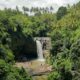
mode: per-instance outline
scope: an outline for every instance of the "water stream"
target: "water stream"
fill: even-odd
[[[43,56],[42,44],[41,43],[39,40],[36,40],[37,49],[38,59],[40,61],[45,61],[44,57]]]

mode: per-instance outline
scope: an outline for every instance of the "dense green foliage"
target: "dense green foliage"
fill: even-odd
[[[54,71],[50,74],[48,79],[51,80],[79,80],[80,78],[80,48],[79,50],[80,42],[80,35],[79,30],[80,32],[80,1],[79,3],[75,5],[67,10],[68,11],[66,15],[59,20],[57,21],[56,22],[53,26],[53,32],[51,32],[52,41],[52,45],[53,47],[51,51],[51,64],[53,65]]]
[[[27,26],[26,25],[30,23],[29,19],[24,15],[20,12],[19,12],[12,10],[9,9],[9,10],[0,11],[0,80],[32,80],[31,78],[25,70],[26,69],[21,68],[23,69],[19,69],[13,66],[15,62],[16,53],[19,53],[20,52],[23,45],[24,45],[27,38],[31,32],[29,33],[27,33],[31,30],[28,30],[28,32],[23,30],[22,27],[23,29],[23,25],[24,23],[24,28],[26,27],[27,29]]]
[[[0,59],[0,80],[31,80],[31,78],[26,72],[23,68],[21,69],[16,68],[12,66],[12,65],[7,63],[3,60]]]
[[[57,12],[57,20],[61,19],[63,16],[67,14],[67,8],[65,7],[60,7],[58,11]]]
[[[21,69],[19,69],[13,66],[13,65],[15,62],[16,56],[18,56],[22,53],[27,53],[26,48],[27,43],[26,42],[31,40],[36,36],[43,37],[47,36],[51,37],[52,41],[52,47],[50,59],[50,64],[53,66],[54,70],[50,75],[49,74],[48,80],[79,80],[80,78],[80,41],[80,1],[79,3],[73,6],[68,8],[68,9],[65,7],[60,7],[58,11],[54,14],[45,12],[43,13],[41,13],[38,9],[38,13],[33,16],[29,16],[26,14],[22,14],[16,7],[16,10],[6,9],[2,11],[0,9],[0,80],[31,80],[31,78],[23,68]],[[24,6],[24,10],[25,12],[25,8]],[[27,9],[26,9],[27,11],[29,10]]]

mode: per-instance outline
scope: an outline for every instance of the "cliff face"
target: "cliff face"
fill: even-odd
[[[30,59],[37,58],[38,54],[37,56],[37,51],[36,40],[39,40],[41,42],[43,50],[50,50],[51,48],[51,39],[48,37],[35,37],[34,39],[30,38],[24,39],[26,40],[18,39],[15,46],[14,44],[12,45],[15,56],[16,59],[21,61],[25,59],[26,61],[26,59]],[[14,41],[14,40],[13,39],[13,41]]]
[[[25,53],[26,51],[25,55],[30,58],[37,58],[37,53],[36,42],[32,41],[34,40],[29,40],[26,42],[25,49]]]
[[[16,41],[16,45],[14,44],[12,44],[13,49],[12,49],[14,53],[15,57],[15,59],[20,61],[27,60],[35,58],[37,58],[37,54],[36,43],[32,38],[29,38],[24,40],[18,39],[17,43]],[[14,40],[13,39],[13,41],[14,41]]]
[[[52,48],[51,45],[51,38],[49,37],[35,37],[34,40],[39,40],[41,42],[43,50],[50,50]]]

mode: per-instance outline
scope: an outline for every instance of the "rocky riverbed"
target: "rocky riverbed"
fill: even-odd
[[[33,61],[20,62],[16,62],[16,64],[15,65],[20,68],[22,67],[26,69],[29,73],[29,74],[33,76],[34,80],[40,80],[41,77],[42,78],[45,80],[46,80],[45,77],[46,79],[46,75],[52,71],[52,67],[49,65],[44,62],[46,61],[31,60]],[[39,79],[37,79],[38,77]],[[42,80],[43,79],[41,79],[41,80]]]

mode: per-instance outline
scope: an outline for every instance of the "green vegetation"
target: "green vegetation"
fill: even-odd
[[[53,24],[53,31],[51,33],[52,41],[52,45],[53,47],[51,51],[51,64],[53,65],[54,71],[49,75],[48,80],[79,80],[80,78],[80,50],[79,52],[80,48],[79,50],[80,39],[79,34],[80,36],[79,30],[80,32],[80,14],[79,16],[80,10],[79,11],[80,5],[80,1],[79,3],[75,5],[67,10],[67,14],[65,14],[62,18],[61,16],[63,15],[60,16],[61,18]],[[59,8],[59,10],[58,13],[60,10]]]
[[[22,67],[22,69],[19,69],[14,67],[10,64],[6,63],[4,60],[0,60],[0,80],[31,80],[31,78]]]
[[[25,13],[26,9],[28,12],[28,9],[24,7],[23,10],[24,8],[24,14],[19,11],[17,7],[16,10],[6,9],[2,11],[1,9],[0,12],[0,80],[32,80],[32,79],[29,75],[23,68],[21,69],[19,69],[13,66],[15,63],[17,57],[22,53],[26,53],[27,56],[26,46],[27,44],[26,42],[31,40],[32,41],[34,36],[43,37],[47,36],[51,37],[52,41],[52,48],[50,56],[50,61],[49,61],[51,65],[52,65],[54,70],[53,71],[48,77],[48,80],[79,80],[80,78],[80,2],[71,7],[65,8],[67,7],[60,7],[57,13],[53,14],[51,12],[47,12],[42,9],[43,13],[39,12],[42,10],[37,10],[33,12],[37,13],[33,16],[29,16],[29,15]],[[31,9],[34,10],[34,9],[35,8]]]

